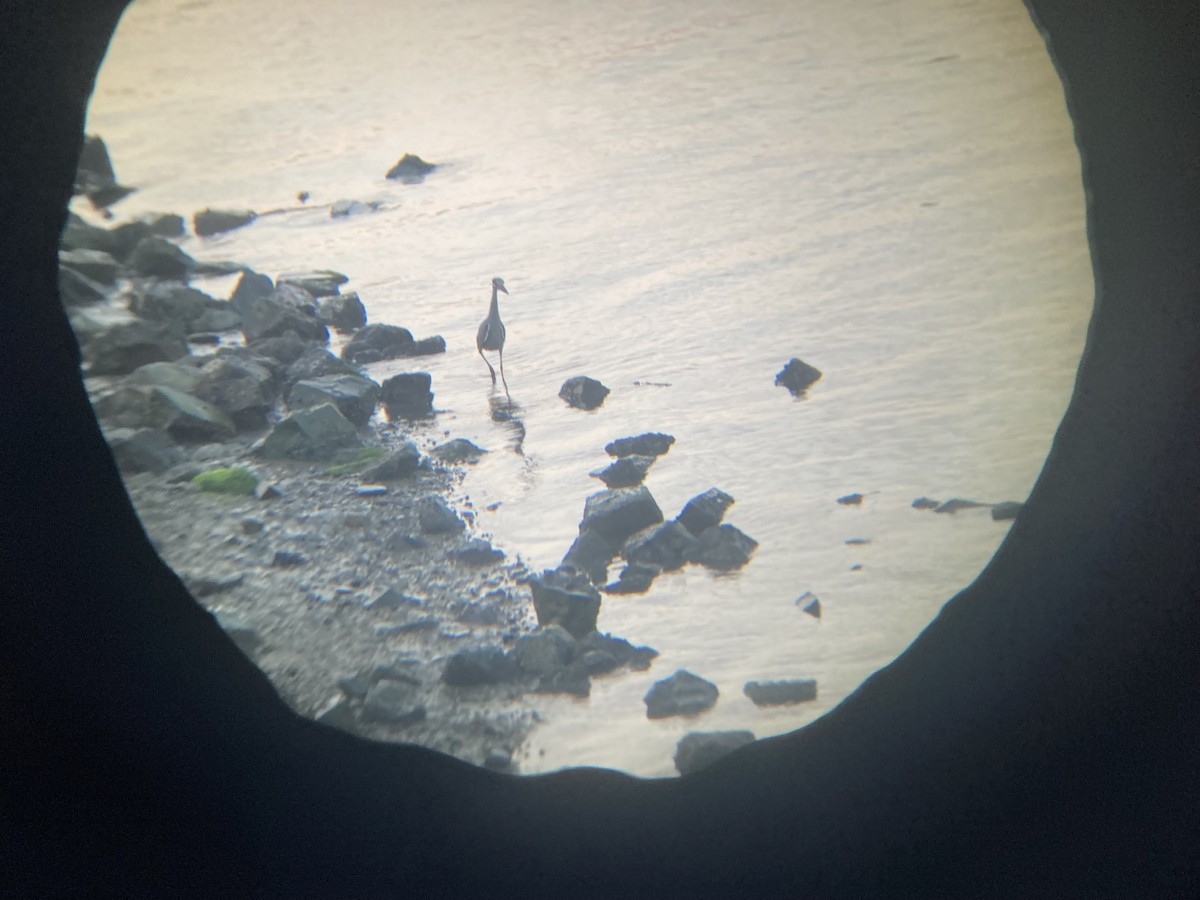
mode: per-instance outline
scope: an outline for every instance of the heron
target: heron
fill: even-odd
[[[477,334],[477,350],[488,367],[493,386],[496,382],[496,372],[484,354],[484,350],[499,352],[500,373],[506,392],[508,391],[503,369],[503,350],[506,334],[505,327],[500,318],[498,307],[498,292],[509,294],[501,277],[494,277],[492,281],[492,293],[488,316],[480,325]]]

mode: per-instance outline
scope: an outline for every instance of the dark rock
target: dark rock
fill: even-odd
[[[582,664],[574,664],[555,670],[540,677],[533,690],[539,693],[563,693],[582,698],[589,697],[591,683],[589,674]]]
[[[442,534],[460,531],[465,528],[465,524],[453,510],[439,497],[432,496],[421,499],[418,509],[418,519],[421,531],[426,534]]]
[[[802,606],[802,611],[819,620],[821,618],[822,608],[819,598],[814,595],[810,592],[806,592],[801,597],[797,599],[796,604]]]
[[[130,266],[132,254],[143,240],[150,238],[161,240],[153,235],[148,225],[139,221],[124,222],[110,230],[111,243],[108,249],[111,254],[122,263]]]
[[[700,546],[697,561],[708,567],[723,571],[727,571],[739,568],[748,562],[753,551],[757,546],[757,542],[732,525],[722,524],[710,528],[701,534],[699,541]]]
[[[935,513],[945,513],[952,514],[965,509],[971,509],[985,507],[991,505],[982,502],[958,498],[953,498],[938,505],[934,510]]]
[[[365,308],[357,293],[340,294],[323,298],[319,305],[318,314],[321,319],[339,331],[346,332],[354,331],[363,327],[367,321],[367,316]]]
[[[114,285],[119,273],[119,265],[112,255],[100,250],[80,248],[72,250],[60,250],[59,255],[60,267],[73,271],[100,285],[110,287]]]
[[[218,610],[213,613],[215,619],[226,634],[241,651],[247,655],[253,654],[263,643],[261,636],[247,621],[244,617],[237,613],[224,610]]]
[[[556,624],[560,625],[577,640],[594,631],[601,601],[600,595],[585,575],[569,567],[561,567],[554,570],[547,570],[529,581],[538,622],[543,628]]]
[[[220,333],[240,330],[242,322],[241,316],[232,305],[226,301],[211,299],[201,313],[191,324],[191,328],[196,332]]]
[[[486,684],[495,684],[519,678],[521,670],[514,659],[498,648],[483,648],[459,651],[447,661],[442,677],[444,683],[451,686],[470,686]]]
[[[388,588],[366,606],[370,609],[395,610],[410,607],[419,607],[423,605],[421,600],[405,594],[393,588]]]
[[[301,340],[314,341],[323,345],[328,343],[329,338],[328,329],[315,315],[296,305],[291,291],[277,289],[268,297],[260,297],[248,304],[248,308],[240,310],[242,314],[242,331],[248,344],[266,338],[283,336],[289,331],[294,331]]]
[[[73,213],[68,213],[68,220],[63,232],[61,240],[61,247],[68,250],[83,249],[96,250],[111,253],[115,244],[112,233],[106,229],[89,224]]]
[[[591,676],[596,676],[606,674],[618,668],[619,662],[612,654],[602,650],[587,650],[580,658],[579,662],[582,668]]]
[[[457,463],[476,460],[487,451],[479,447],[468,440],[461,438],[455,438],[434,448],[432,454],[444,462],[451,463]]]
[[[293,409],[313,407],[326,403],[333,403],[346,418],[359,427],[364,427],[373,414],[378,402],[380,387],[374,381],[359,375],[342,374],[338,375],[327,375],[295,382],[288,391],[288,406]]]
[[[604,586],[602,589],[605,593],[618,595],[644,593],[648,591],[652,585],[653,581],[661,571],[657,566],[631,564],[624,567],[620,573],[617,581]]]
[[[792,358],[776,376],[774,384],[784,386],[795,396],[801,396],[810,385],[814,383],[822,377],[822,373],[814,367],[796,358]]]
[[[839,505],[852,505],[857,506],[862,504],[864,497],[861,493],[853,493],[836,498]]]
[[[342,361],[324,348],[311,346],[286,366],[283,375],[284,393],[285,401],[291,404],[291,391],[293,386],[302,381],[312,381],[331,376],[347,376],[362,377],[358,369]]]
[[[229,591],[241,585],[244,581],[244,575],[240,573],[217,579],[206,577],[188,577],[184,579],[190,593],[197,598],[204,598]]]
[[[406,682],[387,679],[378,682],[370,688],[363,703],[363,717],[368,720],[402,724],[410,724],[424,720],[427,711],[420,701],[420,693],[417,687]]]
[[[610,488],[630,487],[641,484],[656,457],[637,455],[627,455],[619,458],[602,470],[589,473],[593,477],[600,479]]]
[[[677,744],[674,760],[677,771],[682,775],[687,775],[710,765],[717,760],[742,746],[752,743],[755,739],[754,734],[747,730],[732,730],[709,732],[689,732]]]
[[[327,353],[321,345],[315,342],[302,340],[295,331],[289,331],[279,337],[267,338],[250,343],[246,349],[255,356],[272,359],[284,365],[289,365],[299,359],[307,352],[317,350]],[[295,381],[302,377],[311,377],[309,372],[302,375],[290,375],[285,381]],[[331,358],[340,364],[340,360],[328,353]]]
[[[206,237],[240,228],[252,222],[257,218],[257,214],[251,210],[221,210],[205,209],[195,213],[193,217],[193,225],[194,233],[199,237]]]
[[[187,355],[187,347],[183,340],[174,334],[162,323],[134,320],[116,324],[80,334],[83,355],[89,375],[126,374],[148,363],[160,361],[172,361]]]
[[[504,560],[504,553],[492,546],[490,542],[481,538],[472,538],[463,546],[449,551],[447,555],[452,560],[469,565],[486,565]]]
[[[386,178],[393,180],[398,180],[406,184],[413,184],[421,182],[427,174],[435,170],[437,165],[426,162],[416,155],[407,153],[388,171]]]
[[[115,176],[108,153],[103,141],[99,136],[87,135],[80,155],[76,174],[75,187],[76,192],[85,194],[96,209],[103,209],[137,189],[120,185],[116,181]]]
[[[431,415],[433,410],[433,394],[430,389],[431,377],[428,373],[420,372],[398,374],[386,380],[381,387],[381,399],[389,416],[395,418],[421,418]]]
[[[757,706],[787,705],[815,700],[817,696],[817,681],[813,679],[795,679],[767,682],[748,681],[744,686],[744,694]]]
[[[176,245],[165,239],[152,235],[144,238],[136,245],[128,259],[128,266],[139,275],[181,281],[185,280],[194,263],[193,259]]]
[[[280,499],[283,495],[277,485],[264,481],[260,481],[255,488],[254,495],[258,500],[262,501]]]
[[[363,364],[412,355],[413,337],[408,329],[394,325],[377,323],[362,327],[343,348],[341,356],[344,360],[357,364]]]
[[[280,274],[277,279],[277,285],[291,285],[300,288],[310,295],[315,298],[326,298],[338,296],[341,284],[349,280],[346,275],[330,270],[322,270],[309,272]],[[357,295],[347,293],[348,297]]]
[[[643,671],[649,668],[654,658],[658,657],[658,652],[652,648],[643,646],[636,646],[624,639],[593,631],[579,641],[579,649],[585,655],[592,652],[604,653],[615,659],[619,665],[626,665],[636,671]]]
[[[184,454],[167,433],[157,429],[116,429],[105,434],[119,469],[126,474],[149,472],[160,474],[183,462],[185,458]]]
[[[437,335],[414,341],[410,349],[409,356],[420,356],[434,355],[446,351],[446,343],[443,337]]]
[[[269,297],[274,293],[275,287],[270,277],[256,272],[250,269],[244,269],[230,297],[229,301],[240,314],[244,316],[249,313],[255,301],[261,299]]]
[[[568,379],[560,388],[559,397],[568,403],[571,407],[588,410],[598,408],[611,391],[599,381],[587,376],[576,376]]]
[[[1024,503],[1015,501],[1005,501],[993,505],[991,511],[991,516],[993,520],[1000,521],[1011,520],[1016,518],[1023,507]]]
[[[181,215],[170,213],[150,213],[141,217],[139,221],[145,224],[151,234],[166,238],[176,238],[185,236],[185,221]]]
[[[415,444],[405,441],[399,448],[391,452],[378,462],[364,469],[359,473],[363,479],[372,482],[387,482],[406,477],[415,472],[420,463],[420,454]]]
[[[596,585],[605,582],[608,566],[615,554],[614,548],[595,531],[583,531],[575,540],[562,560],[562,564],[569,566],[584,574]]]
[[[87,191],[87,196],[95,209],[105,209],[137,190],[136,188],[117,184],[97,188]]]
[[[686,563],[696,561],[700,553],[700,542],[690,531],[677,521],[670,521],[651,526],[631,536],[622,547],[622,555],[629,563],[670,571],[680,568]]]
[[[245,264],[231,260],[196,260],[191,275],[198,277],[222,277],[241,273],[247,270]]]
[[[678,670],[670,677],[656,682],[644,697],[648,718],[655,719],[678,715],[696,715],[712,707],[718,698],[719,692],[717,686],[685,670]]]
[[[703,493],[691,499],[685,506],[677,519],[689,532],[697,537],[710,527],[720,524],[725,513],[735,502],[731,496],[715,488],[711,488]]]
[[[271,566],[277,568],[292,568],[306,565],[308,561],[302,554],[288,551],[277,551],[274,556]]]
[[[528,674],[540,676],[547,675],[571,663],[576,657],[578,648],[576,640],[561,626],[552,624],[533,633],[518,638],[513,648],[512,655],[522,670]]]
[[[273,427],[270,433],[255,446],[255,452],[265,458],[278,458],[318,460],[331,458],[338,449],[361,446],[362,442],[354,425],[345,418],[332,403],[312,408],[294,411]]]
[[[73,269],[65,267],[60,267],[58,275],[58,284],[61,301],[65,307],[74,307],[94,304],[108,299],[109,291],[104,285]]]
[[[241,529],[244,534],[251,536],[259,534],[264,530],[265,525],[261,519],[247,516],[242,519],[241,524]]]
[[[130,310],[139,317],[164,323],[177,335],[182,336],[199,329],[195,325],[210,304],[218,301],[198,290],[177,283],[167,282],[157,282],[136,290],[130,302]]]
[[[914,500],[911,505],[913,509],[935,509],[940,505],[940,501],[925,497],[921,497]]]
[[[641,486],[634,488],[624,488],[602,491],[589,496],[586,500],[580,531],[595,531],[612,546],[619,547],[633,534],[646,527],[663,521],[662,512],[647,488]]]
[[[609,456],[622,457],[633,455],[656,457],[666,454],[676,439],[672,436],[660,433],[645,433],[637,436],[621,438],[607,444],[604,449]]]
[[[225,413],[239,430],[252,430],[264,427],[275,402],[272,373],[263,366],[247,360],[224,356],[213,359],[200,370],[201,377],[192,392],[194,396],[211,404]]]

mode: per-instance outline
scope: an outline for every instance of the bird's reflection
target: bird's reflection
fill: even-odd
[[[492,421],[500,424],[508,434],[509,440],[509,448],[519,455],[524,455],[524,441],[526,434],[526,430],[523,419],[523,410],[520,404],[512,399],[506,391],[502,394],[494,388],[488,398],[490,417]]]

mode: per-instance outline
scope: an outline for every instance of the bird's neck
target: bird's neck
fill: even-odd
[[[490,317],[498,315],[498,290],[496,286],[493,286],[489,312]]]

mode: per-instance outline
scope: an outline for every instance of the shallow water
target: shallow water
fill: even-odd
[[[761,542],[749,566],[721,576],[694,568],[658,579],[648,595],[605,599],[600,628],[662,651],[650,672],[595,680],[589,701],[548,697],[521,771],[597,763],[645,775],[672,775],[672,747],[685,731],[748,727],[760,737],[790,730],[827,711],[900,650],[989,560],[1008,528],[979,510],[944,516],[911,509],[914,497],[1023,500],[1035,480],[1071,391],[1092,300],[1079,163],[1058,79],[1021,3],[918,0],[755,2],[564,3],[461,0],[400,10],[380,0],[328,3],[311,0],[137,0],[126,14],[100,76],[88,126],[107,140],[120,180],[140,188],[115,209],[120,217],[209,206],[286,210],[219,238],[184,243],[200,259],[237,259],[269,274],[326,266],[348,273],[371,318],[446,337],[449,353],[424,359],[441,413],[427,435],[466,437],[493,451],[469,473],[463,489],[495,543],[537,567],[554,566],[571,543],[609,439],[655,429],[678,439],[646,481],[668,518],[692,496],[714,485],[737,498],[726,519]],[[511,430],[489,416],[493,389],[472,344],[494,274],[507,280],[505,373],[527,434],[517,454]],[[652,682],[684,667],[720,685],[721,701],[700,719],[647,721],[641,697]],[[740,691],[745,680],[817,677],[820,699],[798,706],[758,710]],[[569,410],[556,395],[562,381],[582,373],[613,389],[598,412]],[[795,355],[826,373],[800,401],[773,384],[774,374]],[[419,186],[389,183],[382,175],[406,151],[445,165]],[[331,220],[326,205],[342,197],[384,203],[371,215]],[[804,615],[794,601],[807,590],[822,598],[822,621]],[[399,360],[369,367],[376,379],[413,366]],[[853,490],[867,495],[857,509],[834,502]]]

